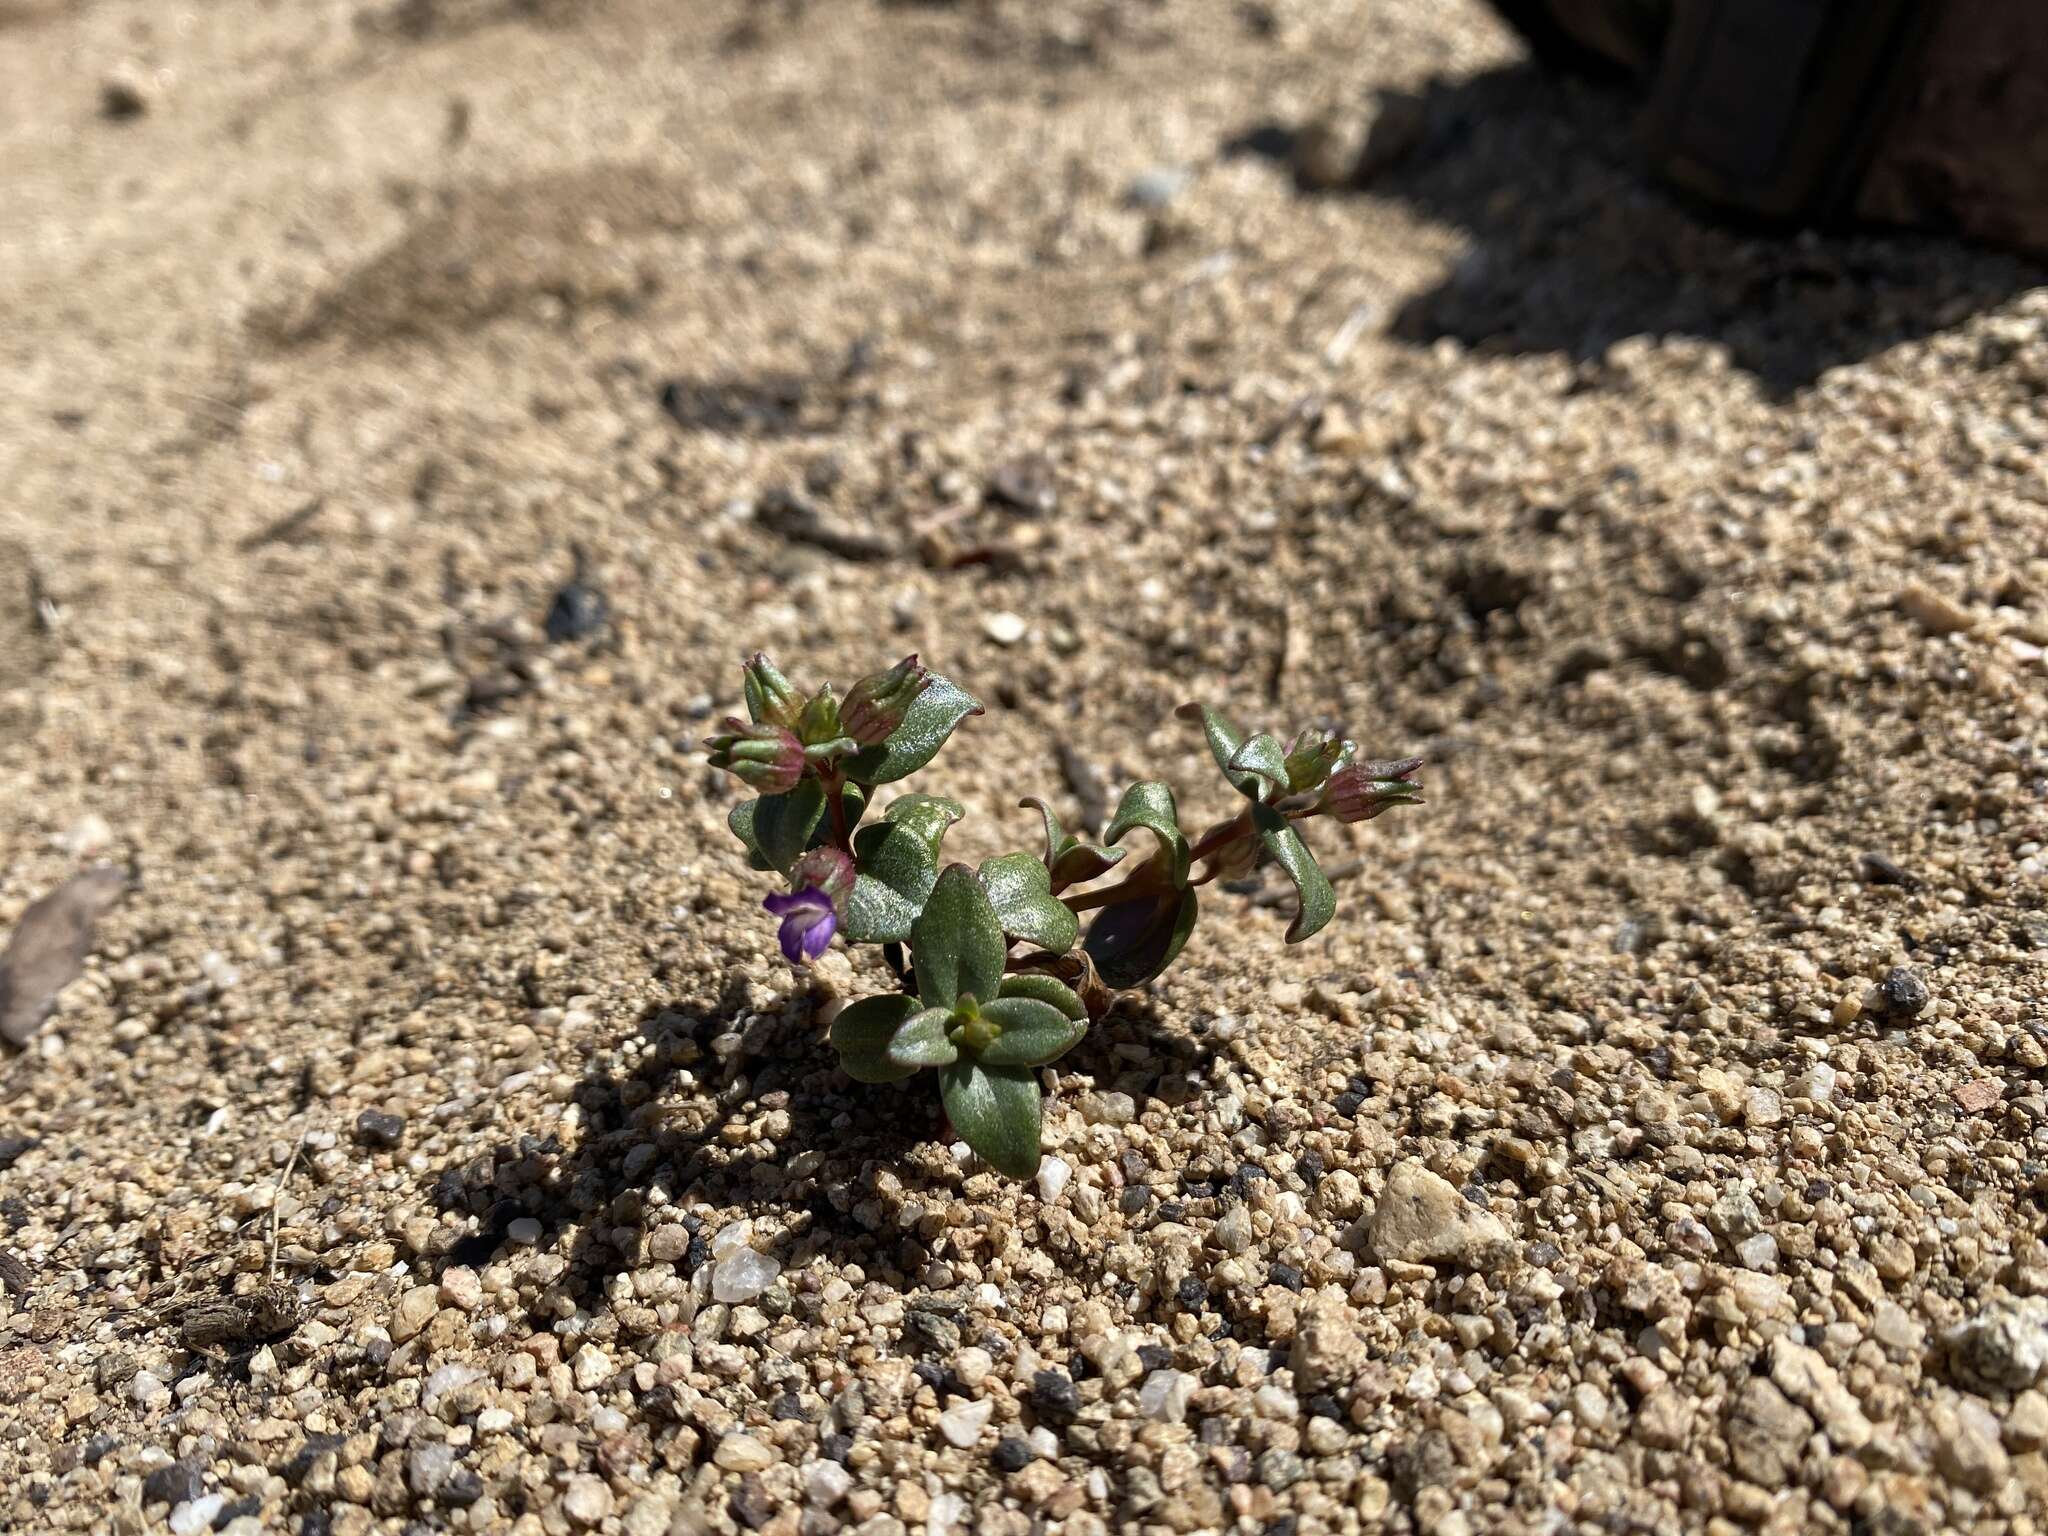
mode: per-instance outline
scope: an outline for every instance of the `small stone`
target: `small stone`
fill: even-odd
[[[203,1488],[201,1469],[191,1462],[172,1462],[153,1470],[145,1476],[141,1487],[145,1504],[182,1505],[198,1498]]]
[[[720,1439],[713,1453],[713,1459],[716,1465],[725,1470],[738,1473],[757,1472],[765,1470],[776,1463],[776,1455],[767,1445],[749,1435],[736,1433],[726,1435]]]
[[[434,1498],[455,1470],[457,1463],[456,1448],[443,1443],[428,1443],[415,1446],[407,1453],[406,1468],[407,1485],[417,1497]]]
[[[1030,1391],[1031,1404],[1040,1419],[1051,1424],[1068,1424],[1080,1414],[1081,1406],[1078,1390],[1070,1377],[1062,1371],[1049,1369],[1036,1372],[1032,1379]]]
[[[530,1217],[515,1218],[508,1225],[506,1229],[508,1241],[523,1246],[534,1246],[540,1241],[543,1231],[541,1224],[537,1219]]]
[[[1021,615],[1005,610],[999,610],[983,615],[982,628],[987,637],[997,645],[1007,647],[1012,646],[1024,639],[1028,631],[1028,623]]]
[[[1893,1020],[1908,1020],[1918,1016],[1930,1002],[1930,993],[1925,983],[1914,970],[1908,967],[1894,967],[1877,985],[1875,990],[1880,1010]]]
[[[1155,211],[1164,209],[1184,191],[1190,180],[1189,172],[1181,167],[1166,166],[1151,168],[1134,178],[1127,188],[1125,195],[1126,202],[1133,207]]]
[[[654,1492],[640,1495],[628,1508],[620,1521],[626,1536],[666,1536],[675,1517],[675,1506],[666,1498]]]
[[[439,1293],[437,1287],[421,1286],[407,1290],[400,1298],[394,1312],[390,1327],[391,1339],[397,1343],[403,1343],[418,1335],[440,1310]]]
[[[1995,1391],[2018,1391],[2034,1385],[2048,1367],[2048,1298],[2033,1296],[2021,1299],[1996,1301],[1948,1332],[1944,1339],[1953,1371],[1964,1385]]]
[[[1262,1453],[1256,1462],[1259,1481],[1275,1492],[1283,1492],[1301,1480],[1307,1470],[1300,1456],[1294,1452],[1275,1448]]]
[[[1776,1268],[1779,1250],[1776,1239],[1770,1233],[1759,1233],[1743,1240],[1737,1247],[1737,1256],[1748,1270],[1767,1271]]]
[[[1211,1235],[1216,1246],[1230,1255],[1242,1254],[1249,1248],[1254,1236],[1248,1208],[1240,1201],[1232,1205],[1216,1223]]]
[[[1308,1393],[1335,1392],[1345,1387],[1372,1361],[1372,1349],[1353,1308],[1341,1302],[1311,1301],[1298,1320],[1289,1360],[1297,1388]],[[1486,1332],[1490,1337],[1492,1326],[1486,1322]]]
[[[1057,504],[1057,487],[1050,462],[1038,455],[1027,455],[1000,465],[990,476],[986,494],[990,501],[1027,515],[1045,516],[1055,512]]]
[[[2002,1102],[2004,1095],[2004,1085],[1999,1079],[1976,1079],[1956,1087],[1953,1096],[1957,1105],[1967,1113],[1980,1114],[1995,1107]]]
[[[1656,1389],[1643,1399],[1636,1416],[1634,1430],[1636,1438],[1651,1448],[1673,1450],[1682,1449],[1687,1442],[1692,1420],[1692,1407],[1682,1392],[1668,1385]]]
[[[563,1497],[562,1508],[572,1521],[586,1527],[594,1527],[602,1523],[613,1512],[614,1500],[610,1487],[599,1477],[579,1474],[570,1479]]]
[[[989,1398],[962,1402],[942,1412],[939,1418],[939,1429],[950,1445],[964,1449],[974,1445],[987,1425],[993,1413],[994,1403]]]
[[[673,1264],[686,1258],[692,1241],[692,1235],[688,1228],[679,1223],[670,1223],[655,1228],[648,1238],[648,1257],[654,1263]]]
[[[169,1399],[170,1393],[168,1386],[152,1373],[147,1371],[140,1371],[130,1380],[128,1388],[130,1395],[135,1402],[146,1409],[153,1408],[160,1405]]]
[[[593,1343],[585,1343],[572,1358],[573,1381],[578,1390],[591,1391],[608,1382],[616,1372],[610,1356]]]
[[[1807,1439],[1814,1431],[1814,1421],[1766,1377],[1749,1378],[1737,1394],[1728,1422],[1727,1435],[1733,1467],[1739,1476],[1767,1487],[1781,1486],[1796,1468]]]
[[[56,839],[62,850],[77,858],[90,858],[105,850],[112,843],[114,836],[113,830],[104,817],[89,811]]]
[[[1592,1383],[1582,1382],[1573,1389],[1571,1399],[1574,1416],[1581,1425],[1588,1429],[1596,1431],[1605,1427],[1610,1417],[1610,1405],[1604,1393]]]
[[[1938,1404],[1929,1412],[1929,1424],[1935,1435],[1935,1465],[1948,1480],[1980,1494],[1993,1494],[2008,1478],[2011,1463],[2002,1445],[1998,1419],[1979,1400],[1960,1396],[1953,1405]]]
[[[1115,1126],[1130,1125],[1136,1116],[1135,1102],[1130,1095],[1118,1092],[1089,1094],[1081,1103],[1083,1117],[1088,1123]]]
[[[806,1497],[810,1502],[820,1508],[831,1508],[847,1495],[853,1485],[853,1478],[846,1468],[833,1460],[815,1460],[805,1464],[801,1473]]]
[[[487,1379],[483,1370],[457,1361],[440,1367],[430,1374],[422,1388],[420,1402],[422,1409],[429,1414],[436,1414],[443,1400],[469,1386]]]
[[[440,1298],[443,1303],[467,1312],[475,1310],[482,1302],[482,1288],[475,1270],[461,1266],[450,1266],[441,1277]]]
[[[942,1492],[931,1499],[926,1519],[926,1536],[956,1536],[968,1521],[971,1511],[967,1501],[958,1493]]]
[[[1817,1062],[1793,1081],[1792,1088],[1795,1094],[1816,1103],[1825,1103],[1831,1100],[1838,1082],[1838,1074],[1836,1069],[1824,1062]]]
[[[1874,1432],[1857,1399],[1848,1391],[1831,1365],[1816,1351],[1784,1333],[1773,1341],[1771,1356],[1771,1378],[1789,1397],[1809,1410],[1838,1451],[1854,1452],[1869,1444]]]
[[[730,1304],[749,1302],[765,1293],[780,1273],[780,1262],[773,1257],[749,1248],[743,1248],[717,1261],[712,1277],[713,1299]]]
[[[1157,1422],[1178,1424],[1184,1421],[1190,1400],[1197,1385],[1195,1377],[1177,1370],[1164,1368],[1151,1371],[1139,1393],[1139,1411],[1147,1418]]]
[[[1383,1260],[1432,1265],[1455,1264],[1470,1268],[1481,1267],[1510,1249],[1508,1234],[1496,1216],[1468,1202],[1454,1186],[1416,1161],[1397,1164],[1387,1175],[1385,1190],[1368,1227],[1372,1251]]]
[[[111,121],[130,121],[148,112],[153,93],[152,82],[139,68],[131,64],[123,64],[110,73],[100,84],[100,111],[102,116]]]
[[[1000,1471],[1006,1474],[1012,1474],[1020,1471],[1035,1459],[1033,1449],[1027,1441],[1014,1437],[1005,1437],[999,1440],[991,1455],[992,1464]]]
[[[776,1505],[758,1475],[749,1474],[742,1477],[732,1495],[729,1506],[735,1520],[743,1529],[760,1530],[775,1515]]]
[[[1042,1159],[1036,1177],[1036,1182],[1040,1200],[1047,1205],[1056,1203],[1072,1177],[1072,1168],[1063,1158],[1048,1155]]]
[[[1969,631],[1977,625],[1976,615],[1946,596],[1915,581],[1899,592],[1897,601],[1901,610],[1930,634],[1943,635]]]
[[[2048,1443],[2048,1397],[2032,1389],[2019,1393],[2013,1400],[2002,1427],[2005,1443],[2017,1450],[2031,1450]]]
[[[603,590],[589,580],[578,578],[566,583],[555,592],[544,620],[544,631],[549,641],[558,644],[585,638],[603,628],[608,618],[608,603]]]
[[[211,1529],[215,1519],[228,1501],[224,1494],[213,1493],[183,1503],[172,1511],[168,1520],[168,1527],[173,1536],[196,1536]]]
[[[366,1109],[357,1116],[354,1126],[354,1136],[358,1145],[383,1150],[393,1149],[401,1145],[406,1127],[406,1118],[397,1114],[375,1109]]]
[[[979,1391],[993,1370],[993,1359],[989,1352],[976,1346],[961,1348],[953,1357],[953,1373],[960,1383],[971,1391]]]

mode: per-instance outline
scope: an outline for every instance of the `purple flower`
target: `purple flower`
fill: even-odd
[[[838,919],[832,900],[816,886],[807,886],[791,893],[769,895],[762,904],[770,913],[781,918],[779,942],[786,959],[794,965],[803,965],[823,954],[836,930]]]
[[[807,851],[791,870],[792,893],[767,897],[763,905],[771,913],[782,918],[779,939],[785,958],[797,966],[821,956],[837,929],[838,909],[850,896],[858,874],[849,855],[828,845]]]

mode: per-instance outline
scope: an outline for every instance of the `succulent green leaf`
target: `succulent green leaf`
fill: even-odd
[[[908,1077],[916,1070],[914,1066],[900,1066],[889,1059],[888,1046],[903,1024],[921,1011],[920,1000],[903,994],[886,994],[858,1000],[842,1010],[832,1024],[829,1039],[848,1075],[861,1082],[886,1083]]]
[[[963,993],[982,1000],[995,997],[1002,980],[1007,947],[994,910],[976,874],[964,864],[952,864],[939,876],[910,933],[919,995],[927,1006],[951,1008]]]
[[[948,1037],[948,1027],[952,1019],[951,1011],[943,1008],[928,1008],[917,1013],[898,1028],[887,1049],[887,1057],[892,1064],[913,1069],[948,1066],[959,1058],[959,1050]]]
[[[934,672],[923,689],[912,701],[901,724],[878,746],[867,748],[845,760],[841,769],[847,777],[870,786],[899,780],[929,763],[963,717],[982,713],[982,706],[958,685]]]
[[[1027,998],[1046,1003],[1056,1008],[1071,1020],[1086,1023],[1088,1017],[1086,1007],[1079,995],[1056,977],[1042,972],[1028,972],[1006,976],[999,989],[999,998]]]
[[[1049,873],[1043,862],[1022,851],[983,862],[978,873],[1004,934],[1061,954],[1072,947],[1078,935],[1078,920],[1074,912],[1052,894]]]
[[[955,1130],[981,1158],[1003,1173],[1018,1179],[1034,1175],[1040,1163],[1041,1094],[1032,1069],[1021,1067],[991,1067],[964,1060],[941,1070],[940,1083],[943,1104]]]
[[[1261,843],[1296,885],[1300,906],[1285,935],[1286,943],[1298,943],[1315,934],[1329,922],[1336,908],[1335,891],[1291,821],[1269,806],[1259,806],[1253,810],[1253,823]]]
[[[730,829],[742,840],[761,867],[785,874],[807,848],[824,817],[826,804],[822,785],[808,778],[786,793],[761,797],[734,807],[727,818]]]
[[[1258,799],[1259,780],[1256,774],[1240,769],[1233,769],[1231,762],[1244,742],[1244,736],[1220,714],[1203,704],[1190,703],[1181,705],[1176,712],[1180,718],[1200,721],[1213,758],[1234,788],[1251,798]]]
[[[1105,843],[1116,843],[1133,828],[1143,827],[1153,832],[1159,841],[1164,864],[1174,887],[1185,886],[1188,877],[1190,858],[1189,845],[1178,824],[1174,798],[1171,788],[1160,781],[1139,781],[1126,788],[1115,815],[1104,834]]]
[[[884,815],[885,821],[902,826],[926,840],[936,860],[945,832],[965,816],[965,808],[961,803],[948,797],[911,793],[900,797],[889,806]]]
[[[851,942],[887,942],[907,939],[939,876],[936,848],[915,824],[888,819],[860,829],[853,838],[856,875],[853,891],[840,915],[842,933]]]
[[[821,785],[807,780],[786,795],[764,797],[739,804],[728,813],[728,826],[747,847],[751,868],[787,874],[799,854],[830,839],[831,825],[823,813],[825,803]],[[840,793],[849,829],[859,825],[866,808],[867,793],[860,785],[846,784]],[[789,842],[806,820],[811,826],[797,852],[778,865],[774,860],[787,854]],[[811,796],[816,796],[816,812],[811,811]],[[767,805],[765,820],[761,809]]]
[[[1133,898],[1101,909],[1082,944],[1103,982],[1113,988],[1132,988],[1148,982],[1165,970],[1185,944],[1198,914],[1197,894],[1192,887]]]
[[[801,712],[804,697],[764,653],[757,652],[743,667],[743,691],[750,717],[756,724],[765,722],[792,728]]]
[[[1129,850],[1105,848],[1089,843],[1066,831],[1051,808],[1043,799],[1033,796],[1021,801],[1020,805],[1040,810],[1045,823],[1047,850],[1043,860],[1049,872],[1051,890],[1056,893],[1070,886],[1097,878],[1123,859]]]
[[[982,1006],[982,1017],[998,1024],[1002,1033],[979,1053],[979,1061],[986,1066],[1037,1067],[1051,1062],[1076,1045],[1086,1033],[1086,1025],[1070,1018],[1053,1004],[1022,996],[999,997]]]
[[[1233,753],[1225,768],[1232,783],[1254,800],[1262,801],[1286,790],[1288,783],[1285,749],[1275,736],[1260,733],[1244,740]]]
[[[850,737],[838,736],[804,747],[805,762],[814,767],[827,764],[858,750],[859,744]]]

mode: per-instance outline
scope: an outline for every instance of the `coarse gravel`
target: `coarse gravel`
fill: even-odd
[[[48,1532],[1104,1536],[1108,1532],[2040,1532],[2048,1522],[2048,278],[2015,259],[1916,237],[1766,238],[1709,224],[1637,180],[1617,100],[1534,75],[1470,0],[984,0],[971,4],[422,0],[323,7],[14,0],[0,18],[0,798],[0,930],[83,867],[127,874],[54,1014],[0,1077],[0,1530]],[[1428,805],[1316,839],[1340,880],[1338,921],[1290,950],[1273,870],[1213,896],[1180,963],[1049,1071],[1044,1163],[1016,1184],[947,1142],[930,1084],[853,1085],[822,1042],[834,1006],[888,982],[871,953],[791,972],[724,820],[735,793],[696,753],[761,645],[802,681],[849,680],[912,649],[988,704],[915,786],[963,800],[955,857],[1034,846],[1033,792],[1075,824],[1135,777],[1168,777],[1198,820],[1229,795],[1175,705],[1200,698],[1268,726],[1339,725],[1376,754],[1427,753]],[[1302,176],[1301,145],[1375,145],[1363,188]]]

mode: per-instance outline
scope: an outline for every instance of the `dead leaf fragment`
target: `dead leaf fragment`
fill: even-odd
[[[57,995],[81,972],[97,920],[118,898],[125,886],[125,876],[112,866],[98,866],[75,876],[29,906],[20,918],[4,956],[0,956],[0,1037],[16,1047],[25,1045],[53,1010]]]

